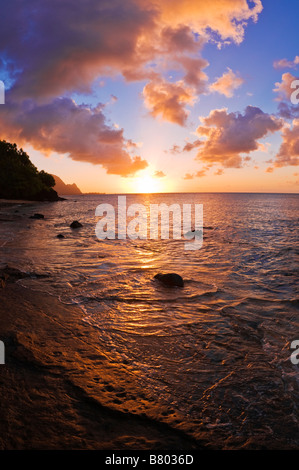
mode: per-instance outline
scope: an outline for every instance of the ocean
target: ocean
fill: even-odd
[[[155,418],[181,428],[188,434],[220,448],[299,448],[298,404],[299,400],[299,366],[291,360],[292,342],[299,339],[298,290],[298,234],[299,200],[298,194],[196,193],[126,195],[127,206],[140,203],[147,208],[152,204],[203,204],[203,243],[199,250],[185,250],[185,239],[150,239],[99,239],[95,233],[97,222],[96,209],[99,204],[109,204],[117,209],[118,194],[67,196],[65,201],[14,207],[15,224],[3,219],[0,226],[0,243],[1,267],[8,265],[33,275],[17,281],[28,289],[48,293],[65,303],[78,306],[82,312],[82,321],[90,327],[96,339],[95,351],[100,349],[108,360],[129,376],[134,376],[144,391],[144,397],[150,397],[148,408],[154,403]],[[158,273],[178,273],[184,280],[184,287],[167,287],[153,277]],[[81,228],[71,230],[70,225],[74,219],[82,224]],[[29,219],[34,212],[42,212],[44,219]],[[125,393],[116,399],[126,409]]]

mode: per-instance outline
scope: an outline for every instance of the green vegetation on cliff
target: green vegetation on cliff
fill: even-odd
[[[59,199],[57,193],[53,188],[55,181],[51,175],[43,171],[39,171],[30,160],[29,156],[22,149],[18,149],[16,144],[9,143],[4,140],[0,140],[0,198],[11,199],[18,199],[46,201],[55,201]]]

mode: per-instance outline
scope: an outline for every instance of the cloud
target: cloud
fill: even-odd
[[[34,148],[47,154],[53,151],[62,154],[69,154],[70,159],[102,165],[109,173],[124,176],[132,175],[147,166],[147,162],[138,156],[133,156],[128,153],[127,147],[136,147],[132,141],[128,141],[124,138],[123,129],[116,129],[108,125],[103,112],[104,106],[99,104],[96,108],[91,108],[84,105],[78,105],[69,98],[57,98],[49,103],[43,104],[38,104],[32,100],[24,102],[22,106],[13,104],[5,108],[5,112],[2,117],[1,135],[10,140],[16,141],[20,144],[30,143]]]
[[[208,2],[205,0],[164,0],[158,3],[160,21],[173,25],[182,24],[188,24],[195,32],[209,34],[211,29],[217,33],[222,40],[228,39],[238,43],[242,42],[244,35],[244,30],[249,20],[256,21],[263,8],[260,0],[253,0],[251,3],[251,9],[246,0],[213,0],[213,2]],[[148,0],[143,0],[144,5],[149,4]]]
[[[170,25],[165,26],[161,31],[162,46],[166,53],[174,53],[176,54],[179,51],[197,52],[198,46],[195,38],[189,25],[180,24],[174,27]],[[201,45],[203,40],[200,40]]]
[[[188,112],[185,108],[186,104],[193,105],[195,98],[193,91],[191,88],[185,86],[183,82],[179,81],[174,83],[163,80],[155,80],[157,81],[150,82],[144,87],[143,92],[146,107],[150,110],[150,114],[155,117],[161,116],[163,120],[164,120],[184,126],[188,116]]]
[[[188,180],[190,180],[194,178],[194,175],[189,173],[186,173],[184,177],[183,178],[183,179]]]
[[[281,82],[276,82],[273,91],[277,94],[276,101],[278,101],[278,114],[282,117],[286,119],[293,119],[299,117],[299,109],[298,105],[292,104],[292,95],[298,97],[298,91],[294,87],[293,82],[299,80],[295,76],[288,72],[282,74],[282,78]],[[298,89],[298,85],[296,88]]]
[[[3,7],[0,22],[0,50],[13,66],[17,77],[14,89],[15,96],[32,98],[57,96],[67,91],[88,91],[94,80],[100,76],[121,73],[127,76],[138,74],[149,76],[152,71],[150,63],[159,57],[181,53],[196,53],[203,42],[196,40],[196,35],[212,37],[212,32],[217,33],[221,39],[229,40],[239,43],[243,38],[245,28],[249,20],[256,21],[262,9],[261,0],[253,0],[251,9],[246,0],[215,0],[211,3],[204,0],[166,0],[158,3],[153,0],[92,0],[88,0],[88,7],[84,0],[79,0],[74,3],[69,0],[31,0],[29,5],[19,0],[11,0]]]
[[[194,148],[198,148],[199,146],[203,145],[203,142],[198,139],[195,140],[195,141],[191,143],[192,142],[187,142],[184,146],[182,150],[183,152],[186,151],[188,152],[194,149]]]
[[[157,178],[166,177],[166,174],[162,171],[157,171],[159,170],[155,171],[154,176],[155,177]]]
[[[209,168],[210,167],[206,167],[201,170],[200,170],[193,174],[187,173],[185,175],[182,179],[189,180],[199,177],[199,178],[202,177],[206,176],[206,172]]]
[[[203,141],[197,139],[193,142],[186,142],[186,144],[182,147],[176,144],[174,144],[170,150],[170,153],[175,154],[186,152],[189,152],[193,150],[198,148],[199,146],[203,145]]]
[[[226,109],[212,110],[209,116],[201,119],[203,125],[199,126],[197,130],[197,135],[205,137],[204,145],[200,147],[196,159],[210,164],[219,163],[225,167],[242,168],[245,159],[242,154],[247,154],[258,149],[259,145],[258,140],[269,134],[277,131],[282,128],[283,124],[282,120],[268,114],[256,107],[247,106],[243,115],[237,112],[228,113]]]
[[[277,87],[272,90],[277,93],[278,96],[277,96],[276,100],[279,101],[286,100],[290,100],[291,98],[292,93],[294,92],[294,88],[292,88],[292,84],[296,78],[295,76],[288,72],[287,72],[282,75],[282,81],[280,82],[276,82],[274,87]]]
[[[273,65],[275,69],[286,68],[296,68],[299,63],[299,56],[295,56],[294,60],[292,61],[290,61],[284,58],[279,60],[274,61]]]
[[[93,82],[97,77],[118,73],[130,63],[136,68],[136,61],[144,63],[147,59],[146,51],[139,51],[138,44],[140,37],[155,26],[155,13],[151,7],[146,8],[131,0],[125,2],[121,0],[105,1],[89,0],[88,5],[83,0],[73,3],[68,0],[45,0],[41,3],[37,0],[30,0],[30,7],[19,0],[11,0],[0,20],[0,48],[15,66],[17,77],[14,87],[14,98],[53,98],[65,92],[89,92]]]
[[[293,105],[288,102],[282,101],[278,104],[278,115],[286,119],[293,119],[297,117],[299,117],[299,109],[298,105]]]
[[[160,3],[153,0],[79,0],[75,2],[68,0],[33,0],[26,2],[19,0],[11,0],[2,6],[0,20],[0,41],[1,67],[11,86],[5,109],[0,109],[0,124],[3,135],[13,135],[21,141],[29,141],[36,149],[68,153],[75,160],[101,164],[111,173],[125,175],[145,167],[145,161],[128,153],[123,129],[111,129],[105,120],[104,108],[98,109],[86,106],[81,107],[69,99],[73,93],[90,93],[95,85],[102,86],[104,77],[122,75],[127,81],[146,80],[144,95],[145,103],[152,115],[185,126],[188,114],[187,107],[193,104],[199,94],[206,91],[207,77],[203,70],[208,64],[200,55],[204,43],[208,41],[241,43],[248,21],[256,21],[262,9],[261,0],[215,0],[211,3],[204,0],[164,0]],[[165,74],[173,68],[182,75],[174,82],[166,81]]]
[[[294,166],[299,165],[299,119],[294,119],[292,125],[286,125],[282,131],[282,135],[283,141],[281,145],[278,153],[274,162],[274,167]]]
[[[210,85],[209,90],[213,92],[217,92],[224,95],[229,98],[233,96],[233,94],[234,90],[241,86],[244,82],[244,79],[240,77],[236,74],[229,68],[228,67],[228,71],[221,76],[223,77],[218,78],[214,83]]]

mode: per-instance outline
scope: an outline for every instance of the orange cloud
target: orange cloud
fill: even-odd
[[[213,92],[217,92],[224,95],[229,98],[233,96],[233,94],[234,90],[241,86],[244,82],[244,80],[233,72],[229,67],[228,71],[221,76],[223,77],[218,78],[214,83],[210,85],[209,89]]]
[[[275,161],[274,163],[275,167],[294,166],[299,165],[299,119],[294,119],[292,127],[286,125],[282,131],[282,135],[283,141],[281,145]]]
[[[184,177],[183,178],[183,179],[188,180],[190,180],[194,178],[194,175],[189,173],[186,173]]]
[[[211,111],[209,116],[205,118],[201,118],[203,125],[199,126],[197,130],[197,135],[205,137],[204,145],[200,147],[196,159],[212,164],[219,163],[226,167],[231,167],[238,168],[242,167],[244,162],[247,158],[242,156],[258,149],[259,145],[258,140],[282,128],[283,124],[282,120],[268,114],[256,107],[247,106],[243,115],[239,113],[228,113],[226,109],[215,110]]]
[[[203,169],[198,171],[194,174],[186,173],[183,179],[188,180],[195,179],[193,178],[200,177],[198,178],[206,176],[206,172],[209,168],[210,167],[206,167]]]
[[[185,108],[187,104],[191,105],[194,103],[195,97],[192,89],[184,85],[183,81],[172,83],[161,79],[149,83],[144,87],[143,92],[145,104],[150,111],[151,115],[155,117],[160,116],[165,120],[178,124],[182,126],[185,125],[188,114]]]
[[[154,176],[154,177],[159,178],[164,177],[166,176],[164,172],[162,171],[157,171],[159,170],[155,171]]]
[[[6,139],[16,141],[20,144],[30,143],[36,149],[48,154],[52,151],[67,155],[74,160],[102,165],[107,171],[107,173],[125,176],[133,175],[139,170],[143,169],[149,164],[139,156],[130,155],[126,147],[137,147],[132,141],[128,141],[124,138],[123,129],[116,129],[107,125],[103,111],[104,106],[99,105],[95,108],[91,108],[84,105],[78,105],[72,100],[68,98],[58,98],[49,103],[37,105],[33,100],[20,105],[12,105],[4,108],[4,116],[2,113],[1,136]]]
[[[250,7],[246,0],[214,0],[210,2],[203,0],[164,0],[160,3],[153,0],[115,0],[107,1],[90,0],[87,9],[84,0],[79,0],[70,6],[69,0],[43,0],[42,4],[37,0],[33,0],[30,5],[35,14],[28,14],[28,5],[24,5],[17,0],[11,0],[5,7],[5,14],[0,17],[0,44],[5,44],[5,53],[15,70],[17,80],[14,87],[14,97],[45,97],[50,98],[60,95],[66,91],[79,91],[88,92],[94,80],[100,76],[121,73],[129,79],[153,78],[155,72],[151,66],[151,62],[162,57],[172,61],[173,55],[195,53],[202,47],[203,39],[198,40],[198,35],[207,39],[215,32],[219,35],[219,40],[229,40],[239,43],[243,40],[244,30],[249,20],[256,21],[262,9],[261,0],[253,0]],[[24,38],[25,30],[31,32]]]
[[[277,101],[286,100],[284,99],[290,100],[291,95],[294,91],[294,89],[291,85],[294,80],[296,80],[296,77],[291,74],[292,73],[287,72],[282,75],[282,81],[280,82],[276,82],[275,85],[277,87],[272,90],[278,94],[277,99]]]
[[[5,63],[13,84],[6,97],[7,105],[0,110],[0,123],[3,137],[10,135],[19,142],[30,142],[36,149],[69,154],[72,159],[102,165],[108,172],[126,176],[145,167],[147,163],[140,157],[128,153],[128,148],[123,129],[113,129],[106,124],[103,107],[96,109],[86,106],[78,106],[68,98],[73,93],[89,93],[97,80],[121,74],[126,80],[147,80],[143,93],[145,103],[152,115],[184,126],[188,115],[187,107],[193,104],[198,95],[206,90],[207,76],[202,70],[209,64],[199,56],[204,43],[209,40],[221,42],[232,41],[239,44],[243,39],[245,28],[249,21],[256,21],[262,9],[261,0],[214,0],[210,2],[203,0],[130,0],[90,1],[78,0],[71,4],[69,0],[32,0],[29,5],[18,0],[11,0],[5,3],[5,12],[0,17],[0,36],[1,52],[6,59]],[[171,84],[163,77],[171,68],[177,69],[182,76]]]
[[[253,0],[251,9],[246,0],[213,0],[213,2],[209,2],[205,0],[164,0],[156,5],[159,11],[159,19],[162,23],[174,25],[187,24],[195,31],[201,34],[204,33],[208,34],[208,28],[218,33],[221,39],[230,39],[239,44],[243,40],[245,27],[250,18],[255,22],[263,8],[260,0]],[[148,0],[142,0],[143,5],[149,5]]]

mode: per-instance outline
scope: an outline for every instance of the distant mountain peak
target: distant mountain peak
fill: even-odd
[[[75,183],[71,184],[67,184],[63,182],[63,180],[59,177],[55,175],[51,175],[53,176],[55,180],[55,184],[54,188],[56,192],[60,195],[75,195],[82,194],[81,190],[79,189]]]

